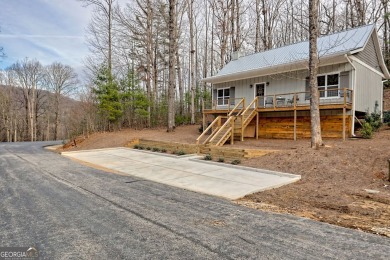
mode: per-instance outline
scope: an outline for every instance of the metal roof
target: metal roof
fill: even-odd
[[[211,82],[215,80],[242,74],[249,71],[257,71],[271,67],[275,67],[282,66],[286,64],[292,64],[308,60],[309,56],[309,41],[305,41],[265,51],[242,57],[236,60],[231,61],[227,64],[214,76],[205,79],[203,80]],[[363,49],[375,27],[375,25],[371,24],[325,36],[318,38],[318,53],[320,59],[332,56],[344,55],[344,54]]]

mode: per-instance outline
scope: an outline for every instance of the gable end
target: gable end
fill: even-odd
[[[383,73],[379,62],[377,53],[382,50],[376,50],[375,44],[374,43],[373,34],[372,34],[365,47],[362,51],[353,55],[355,56],[362,61],[377,71]]]

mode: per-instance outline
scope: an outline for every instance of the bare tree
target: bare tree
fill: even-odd
[[[195,78],[195,54],[194,37],[195,39],[194,30],[194,21],[193,6],[194,0],[188,0],[188,12],[187,10],[189,22],[190,46],[190,82],[191,102],[190,106],[191,118],[191,124],[195,124],[195,83],[196,85]]]
[[[36,115],[36,106],[37,88],[42,78],[42,66],[40,62],[36,60],[28,60],[27,58],[22,61],[18,61],[9,68],[15,73],[15,81],[16,85],[22,88],[24,96],[25,102],[26,114],[28,125],[28,132],[30,137],[30,141],[35,141],[36,133],[35,123]]]
[[[255,43],[255,52],[259,52],[260,50],[260,23],[261,25],[260,16],[260,0],[256,0],[255,6],[256,12],[255,10],[256,20]]]
[[[59,123],[60,107],[60,102],[63,96],[69,95],[75,89],[78,82],[77,74],[74,71],[72,67],[56,62],[45,68],[45,73],[44,77],[45,87],[54,94],[54,116],[55,114],[54,123],[54,140],[57,140],[58,136],[58,130],[60,122]]]
[[[112,60],[113,38],[113,16],[114,4],[116,0],[77,0],[83,3],[87,6],[94,6],[94,14],[88,28],[89,36],[88,41],[92,50],[96,54],[103,55],[106,60],[108,69],[111,75],[112,73]]]
[[[318,59],[317,47],[318,29],[318,6],[319,0],[309,0],[309,81],[311,98],[310,101],[311,131],[311,147],[317,149],[322,145],[321,126],[320,121],[319,98],[319,91],[317,85]]]
[[[169,70],[168,93],[168,126],[167,131],[170,132],[174,131],[175,125],[175,89],[176,81],[175,83],[176,75],[175,71],[176,59],[176,54],[175,56],[177,46],[176,29],[177,31],[176,20],[176,0],[169,0],[169,59]]]
[[[390,68],[390,15],[389,4],[389,0],[380,0],[382,1],[383,9],[383,44],[384,58],[387,66]]]

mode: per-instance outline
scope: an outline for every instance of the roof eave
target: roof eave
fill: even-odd
[[[256,77],[271,75],[292,71],[296,71],[304,69],[307,69],[308,64],[308,60],[301,60],[299,61],[273,66],[257,69],[245,71],[229,74],[218,76],[214,76],[202,79],[203,83],[204,82],[215,84],[234,81]],[[342,52],[344,53],[339,53],[320,58],[320,62],[319,66],[323,66],[345,62],[347,61],[344,55],[348,52]]]

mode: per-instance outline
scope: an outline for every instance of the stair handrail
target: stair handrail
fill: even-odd
[[[203,142],[203,144],[207,144],[209,141],[216,133],[221,127],[222,126],[219,126],[215,128],[212,132]]]
[[[258,102],[258,97],[257,95],[254,99],[246,108],[241,114],[244,115],[257,100]],[[255,106],[254,108],[256,108]]]
[[[245,104],[245,98],[241,98],[241,99],[229,113],[228,116],[232,116],[232,115],[234,112],[238,107],[241,103]],[[239,111],[239,113],[241,112],[243,108]],[[244,108],[244,105],[243,106]]]
[[[236,117],[234,116],[230,116],[227,120],[214,135],[210,140],[211,143],[215,138],[226,126],[226,125],[230,125],[231,122],[230,121]]]
[[[221,121],[220,120],[224,117],[221,116],[217,116],[219,117],[216,117],[212,123],[208,126],[196,140],[196,144],[199,144],[199,142],[204,135],[217,123]]]

